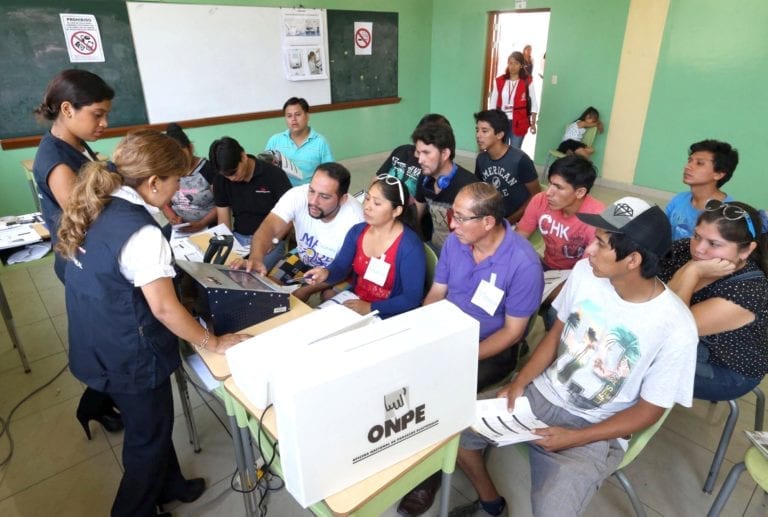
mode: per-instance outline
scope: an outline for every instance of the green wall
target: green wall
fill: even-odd
[[[311,124],[330,141],[335,158],[343,159],[389,150],[407,140],[415,124],[429,109],[430,77],[428,71],[430,60],[430,47],[424,43],[432,33],[432,0],[367,0],[363,2],[352,0],[303,0],[301,4],[308,8],[387,11],[399,13],[399,96],[403,99],[399,104],[313,114]],[[32,211],[34,206],[20,162],[34,156],[35,148],[5,151],[0,149],[0,215],[18,214]],[[190,129],[188,133],[200,154],[205,154],[211,141],[224,135],[228,135],[238,139],[249,153],[261,151],[269,136],[286,128],[282,118],[272,119]],[[285,2],[261,0],[185,0],[179,3],[274,6],[295,6]],[[97,141],[91,146],[99,152],[110,154],[119,140],[112,138]]]
[[[672,0],[669,10],[635,177],[635,184],[673,191],[686,190],[681,178],[689,144],[707,138],[728,141],[740,151],[740,163],[733,177],[724,189],[735,198],[760,207],[768,207],[768,188],[764,177],[766,140],[765,120],[768,115],[768,96],[765,91],[768,80],[768,47],[765,36],[768,25],[768,3],[763,0],[743,0],[736,5],[715,0]]]
[[[758,146],[765,138],[762,122],[768,111],[768,98],[763,91],[768,79],[768,46],[763,45],[768,18],[768,4],[763,0],[742,0],[738,9],[717,0],[671,0],[635,177],[634,184],[670,191],[682,191],[681,173],[689,143],[702,138],[717,138],[731,142],[741,151],[741,163],[726,190],[739,199],[764,207],[768,205]],[[389,150],[407,139],[415,123],[426,112],[442,112],[453,122],[459,150],[476,151],[472,113],[480,108],[488,10],[512,10],[512,0],[365,0],[304,0],[304,7],[393,11],[399,12],[399,94],[403,100],[400,104],[315,114],[311,123],[329,139],[338,160]],[[597,106],[610,132],[610,116],[630,0],[531,0],[526,4],[529,9],[549,8],[551,13],[536,162],[545,163],[547,150],[559,143],[564,125],[589,105]],[[0,152],[0,215],[28,212],[34,207],[19,161],[33,157],[34,148]],[[285,128],[281,118],[192,129],[189,134],[202,154],[212,140],[226,134],[238,138],[249,151],[260,151],[270,135]],[[260,0],[187,0],[183,3],[209,3],[280,6],[286,2]],[[111,153],[118,139],[106,139],[93,145],[100,152]],[[598,138],[595,163],[602,166],[605,135]],[[551,74],[558,74],[558,85],[551,85]]]
[[[527,9],[551,9],[546,63],[535,162],[544,164],[548,150],[559,145],[565,125],[576,118],[589,104],[597,107],[606,126],[610,126],[610,115],[629,4],[629,0],[542,0],[527,2]],[[481,107],[488,11],[514,9],[514,2],[507,0],[487,0],[479,3],[462,0],[434,0],[431,74],[431,110],[442,113],[450,119],[456,133],[458,149],[476,151],[473,114]],[[603,163],[604,136],[599,136],[594,159],[598,167]],[[558,84],[551,85],[551,74],[558,74]]]

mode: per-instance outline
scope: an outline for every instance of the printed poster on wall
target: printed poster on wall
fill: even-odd
[[[354,41],[355,55],[372,55],[372,37],[373,33],[372,28],[373,22],[354,22]]]
[[[328,75],[326,58],[327,54],[326,31],[325,22],[322,9],[281,9],[281,31],[284,67],[287,79],[293,81],[328,79]]]
[[[95,15],[85,14],[60,13],[61,23],[65,38],[65,42],[69,57],[71,62],[75,63],[80,62],[104,62],[105,60],[103,48],[97,21]]]

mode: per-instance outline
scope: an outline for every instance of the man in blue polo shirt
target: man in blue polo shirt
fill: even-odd
[[[514,232],[504,216],[504,203],[501,195],[493,186],[483,182],[475,182],[463,187],[456,196],[452,206],[453,214],[450,224],[452,232],[446,239],[436,268],[433,284],[425,299],[425,305],[446,299],[480,322],[478,370],[478,392],[500,381],[516,367],[518,343],[523,339],[529,318],[539,308],[544,284],[540,259],[528,241]],[[439,476],[432,476],[404,497],[397,509],[404,516],[420,515],[430,507],[439,484]]]
[[[302,98],[292,97],[286,101],[283,107],[283,111],[288,129],[283,132],[273,135],[268,141],[265,148],[266,151],[278,151],[285,158],[292,162],[301,174],[301,178],[295,176],[289,171],[288,175],[293,187],[309,183],[315,170],[319,164],[335,161],[332,155],[329,145],[323,136],[313,130],[309,125],[309,106],[306,100]]]

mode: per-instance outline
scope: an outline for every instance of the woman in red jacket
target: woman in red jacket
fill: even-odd
[[[500,109],[504,111],[510,120],[511,130],[508,137],[508,144],[518,148],[522,146],[523,139],[527,132],[536,133],[536,121],[538,106],[534,89],[531,83],[531,78],[524,68],[525,61],[522,53],[516,51],[509,55],[506,73],[495,79],[488,107],[490,109]]]

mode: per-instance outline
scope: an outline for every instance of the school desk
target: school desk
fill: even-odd
[[[450,491],[450,480],[454,470],[459,444],[459,433],[427,448],[311,506],[310,509],[314,514],[322,516],[356,516],[379,515],[422,481],[435,472],[442,470],[442,485],[440,505],[440,516],[447,517]],[[254,442],[259,443],[263,458],[266,462],[277,453],[271,467],[278,475],[282,475],[279,457],[279,452],[275,452],[274,445],[279,438],[274,409],[270,408],[266,411],[251,404],[230,376],[223,384],[228,406],[234,409],[238,426],[249,431]],[[327,473],[315,473],[319,475],[332,475],[333,466],[329,465]]]

